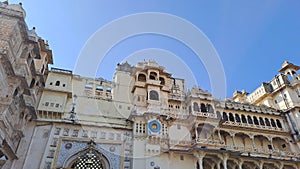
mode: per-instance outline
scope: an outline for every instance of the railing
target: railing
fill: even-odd
[[[203,112],[199,112],[193,111],[192,114],[196,116],[206,117],[213,118],[217,118],[217,115],[215,113]]]
[[[238,122],[226,121],[222,124],[225,125],[229,125],[243,127],[253,128],[260,129],[270,130],[281,131],[287,131],[287,130],[283,128],[280,128],[269,126],[258,125],[245,123]]]

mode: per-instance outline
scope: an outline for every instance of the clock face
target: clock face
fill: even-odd
[[[148,122],[148,127],[150,134],[153,133],[159,133],[161,130],[161,123],[157,120],[152,120]]]

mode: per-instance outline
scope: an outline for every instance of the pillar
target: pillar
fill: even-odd
[[[198,133],[197,127],[198,129],[198,124],[196,122],[195,126],[195,130],[196,140],[196,144],[198,141],[198,136],[199,138]]]
[[[221,168],[220,164],[221,166],[221,161],[218,161],[217,165],[217,169],[220,169]]]
[[[199,169],[203,169],[203,157],[201,155],[198,159]]]
[[[218,135],[220,142],[223,142],[223,140],[220,133],[220,129],[218,127],[217,131],[218,129]]]
[[[243,163],[244,162],[240,160],[238,164],[239,169],[244,169],[242,167]]]
[[[216,164],[214,162],[211,166],[211,169],[214,169]]]
[[[197,159],[196,161],[195,168],[197,169],[197,161],[199,165],[199,169],[204,169],[203,164],[203,158],[205,157],[205,153],[203,152],[195,152],[194,155]]]
[[[230,134],[232,138],[233,143],[233,147],[236,147],[235,138],[234,140],[235,134],[236,133],[230,133]]]
[[[263,169],[263,162],[261,160],[259,163],[259,169]]]
[[[252,144],[253,150],[256,148],[254,140],[254,136],[252,135],[250,135],[250,139],[252,140]]]
[[[223,162],[222,160],[224,168],[225,169],[227,169],[227,164],[228,154],[225,154],[223,157]]]

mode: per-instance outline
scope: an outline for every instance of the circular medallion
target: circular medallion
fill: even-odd
[[[112,152],[116,151],[115,150],[115,146],[112,146],[108,149]]]
[[[155,162],[151,161],[150,164],[150,166],[154,166],[155,164]]]
[[[152,133],[159,133],[161,129],[161,123],[160,122],[156,120],[153,120],[149,122],[148,125],[149,131]]]
[[[65,148],[69,150],[70,149],[72,148],[72,143],[67,143],[65,146]]]

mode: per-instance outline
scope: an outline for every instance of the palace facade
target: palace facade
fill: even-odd
[[[48,64],[53,64],[52,52],[47,42],[35,33],[35,28],[29,30],[24,20],[26,14],[21,4],[0,3],[0,137],[0,168],[25,169],[85,168],[96,169],[179,169],[183,168],[196,169],[300,169],[300,83],[299,66],[285,61],[278,73],[271,81],[264,83],[251,94],[244,91],[236,91],[231,99],[220,100],[213,97],[209,92],[197,87],[186,89],[185,79],[175,78],[153,60],[141,62],[134,66],[126,62],[117,65],[112,81],[101,78],[83,77],[75,74],[70,70],[55,68],[48,69]]]

